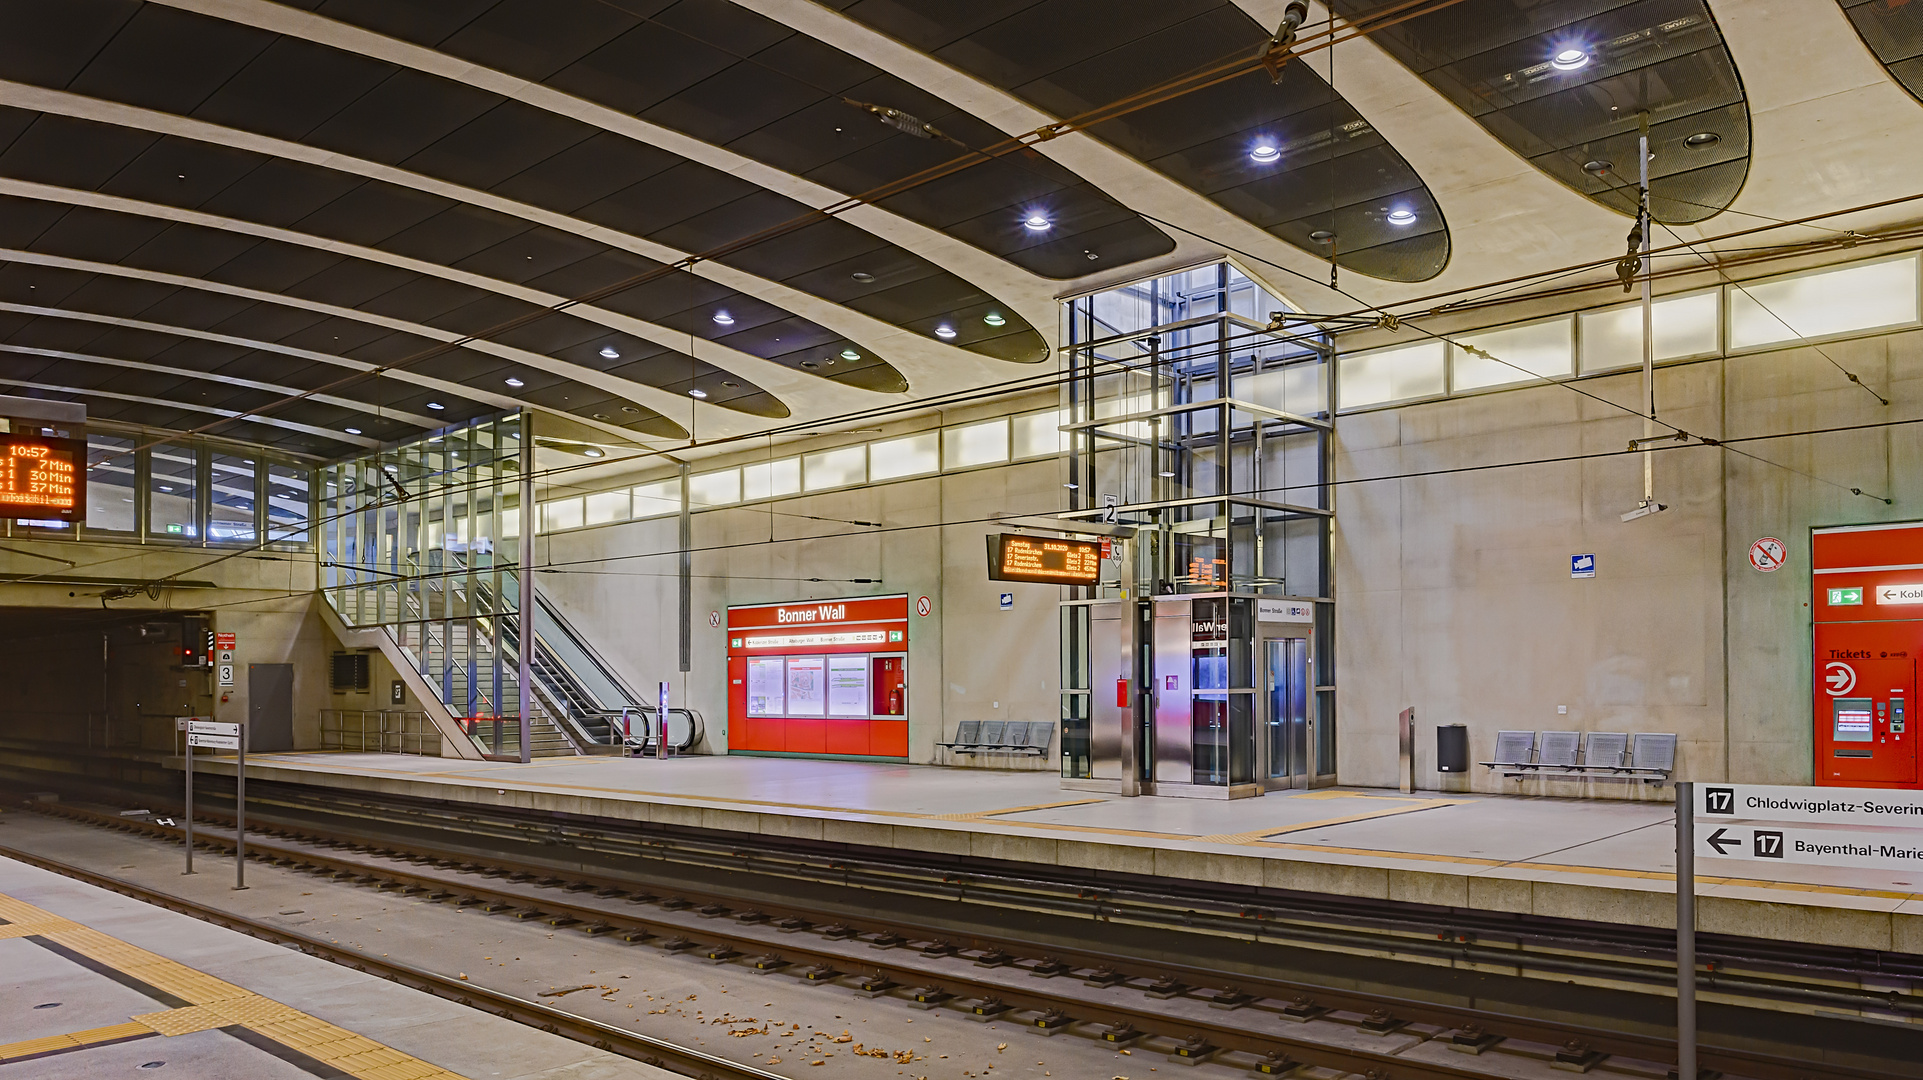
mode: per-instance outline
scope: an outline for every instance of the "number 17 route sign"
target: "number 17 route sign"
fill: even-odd
[[[1699,858],[1911,871],[1923,870],[1923,791],[1700,784],[1695,785],[1695,846]]]

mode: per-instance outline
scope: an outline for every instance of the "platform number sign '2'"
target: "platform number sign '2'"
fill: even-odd
[[[1781,568],[1784,564],[1787,554],[1786,547],[1781,540],[1773,537],[1765,537],[1755,541],[1751,546],[1749,552],[1749,560],[1754,569],[1760,572],[1769,573]]]

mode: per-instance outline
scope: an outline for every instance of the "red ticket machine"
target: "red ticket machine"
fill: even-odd
[[[1812,534],[1813,669],[1815,784],[1829,786],[1918,788],[1917,731],[1907,725],[1916,702],[1918,654],[1923,651],[1923,525],[1907,524],[1820,529]]]

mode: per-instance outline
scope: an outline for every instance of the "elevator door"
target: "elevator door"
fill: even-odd
[[[1263,665],[1267,696],[1265,753],[1267,758],[1267,788],[1310,787],[1314,774],[1311,752],[1310,724],[1311,678],[1309,643],[1305,638],[1269,638],[1264,641]]]

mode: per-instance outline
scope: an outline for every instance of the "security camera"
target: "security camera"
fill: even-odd
[[[1646,501],[1641,503],[1634,509],[1620,516],[1622,522],[1628,522],[1663,512],[1669,508],[1663,503],[1652,501]]]

